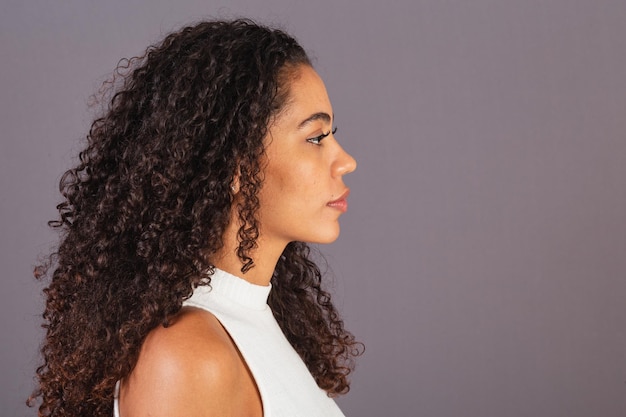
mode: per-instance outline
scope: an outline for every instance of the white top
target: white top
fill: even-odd
[[[345,417],[333,400],[317,384],[300,357],[287,340],[266,303],[272,286],[255,285],[221,270],[216,269],[209,286],[199,286],[183,305],[198,307],[211,312],[222,324],[236,344],[253,376],[260,393],[263,406],[264,417]],[[116,386],[114,405],[114,416],[119,417],[118,404],[118,386]]]

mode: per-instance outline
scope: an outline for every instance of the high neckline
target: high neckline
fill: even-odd
[[[263,310],[267,305],[267,300],[272,287],[271,283],[266,286],[257,285],[249,282],[244,279],[217,268],[214,268],[215,272],[211,277],[209,286],[210,290],[209,294],[216,294],[229,299],[236,303],[251,309],[258,310]]]

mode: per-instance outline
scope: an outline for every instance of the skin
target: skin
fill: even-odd
[[[251,255],[256,265],[246,274],[241,273],[242,263],[236,255],[238,222],[234,210],[224,238],[224,248],[214,259],[215,266],[258,285],[268,285],[279,257],[289,242],[330,243],[338,237],[341,210],[328,204],[345,194],[347,190],[342,177],[356,168],[356,162],[338,143],[332,133],[332,108],[323,81],[310,66],[300,66],[289,87],[290,97],[288,105],[271,123],[265,142],[264,181],[259,195],[260,205],[258,216],[260,225],[258,245]],[[200,417],[262,417],[263,412],[261,399],[253,377],[229,335],[212,314],[200,309],[185,307],[168,328],[158,327],[149,334],[143,345],[136,365],[131,374],[122,381],[120,393],[120,413],[122,417],[164,417],[177,416]],[[330,133],[320,141],[313,139]]]
[[[264,181],[259,195],[260,207],[258,214],[260,225],[258,247],[251,253],[256,265],[242,277],[255,284],[268,285],[277,262],[286,245],[293,240],[311,243],[331,243],[340,235],[339,218],[342,212],[336,208],[329,207],[328,203],[338,198],[348,190],[343,181],[343,176],[356,170],[356,161],[340,146],[332,132],[333,112],[324,83],[315,70],[308,66],[301,66],[290,86],[290,102],[271,124],[265,142]],[[225,247],[215,260],[216,267],[241,277],[241,261],[236,257],[238,221],[231,221],[225,236]],[[317,144],[311,139],[330,133]]]

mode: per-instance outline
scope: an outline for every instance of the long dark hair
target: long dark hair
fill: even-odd
[[[36,268],[35,276],[42,279],[51,276],[49,286],[44,290],[47,300],[43,316],[46,335],[42,348],[43,364],[37,370],[39,386],[28,401],[32,404],[40,397],[39,416],[111,416],[114,383],[129,374],[136,362],[141,345],[150,330],[171,320],[211,266],[211,258],[223,245],[222,238],[229,221],[234,198],[231,187],[237,174],[242,204],[237,205],[240,222],[238,255],[247,271],[255,262],[249,255],[258,238],[257,197],[262,181],[260,158],[264,151],[262,142],[271,118],[285,105],[291,75],[299,65],[310,65],[307,55],[293,38],[281,31],[261,26],[247,20],[203,22],[168,35],[160,44],[150,47],[145,54],[120,65],[112,82],[112,95],[105,114],[93,122],[77,166],[64,174],[59,184],[64,200],[57,207],[60,217],[49,225],[61,231],[60,244],[47,263]],[[291,242],[281,256],[272,279],[273,287],[269,302],[284,333],[305,362],[320,387],[332,395],[346,392],[349,388],[347,377],[360,346],[345,329],[327,293],[322,289],[320,269],[309,258],[309,246],[300,242]]]

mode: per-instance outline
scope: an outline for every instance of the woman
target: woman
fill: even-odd
[[[338,218],[347,208],[348,189],[341,178],[355,169],[356,161],[341,148],[334,136],[332,109],[323,83],[301,47],[288,34],[243,20],[204,22],[173,33],[119,70],[108,111],[93,123],[77,167],[66,172],[60,186],[65,200],[59,205],[60,219],[51,224],[62,231],[62,239],[51,266],[38,267],[35,276],[42,277],[52,270],[44,316],[47,333],[42,349],[44,364],[38,369],[39,387],[31,399],[42,398],[38,414],[48,416],[291,416],[342,416],[331,397],[348,391],[352,359],[361,347],[345,329],[328,295],[320,286],[321,275],[304,242],[327,243],[339,237]]]

